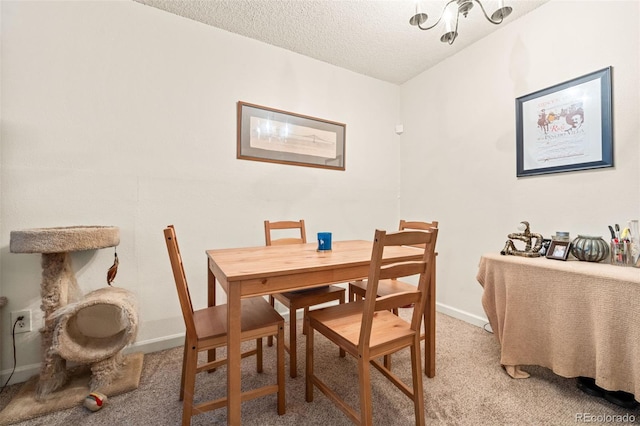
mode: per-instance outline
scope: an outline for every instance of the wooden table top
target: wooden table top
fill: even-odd
[[[229,282],[246,280],[291,274],[308,273],[348,267],[366,266],[370,264],[373,242],[360,240],[334,241],[332,245],[333,251],[317,252],[317,243],[295,244],[241,248],[206,250],[207,256],[216,266],[216,278],[223,278]],[[390,263],[396,260],[406,260],[410,258],[421,259],[422,250],[411,247],[390,247],[385,250],[384,258]]]

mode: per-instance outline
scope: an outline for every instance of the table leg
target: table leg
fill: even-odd
[[[216,306],[216,279],[212,271],[208,266],[208,290],[207,294],[208,304],[207,306]],[[212,349],[208,351],[208,362],[212,362],[216,360],[216,349]],[[211,369],[209,372],[215,371],[215,369]]]
[[[227,424],[232,425],[237,425],[241,424],[241,319],[241,294],[239,285],[228,285],[227,320],[227,340],[228,344],[227,349]]]
[[[436,340],[436,265],[435,256],[434,256],[429,283],[427,299],[425,306],[424,320],[426,337],[425,340],[425,374],[430,378],[435,377],[435,360],[436,352],[435,348]]]

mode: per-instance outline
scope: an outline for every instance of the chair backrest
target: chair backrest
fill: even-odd
[[[193,315],[193,307],[190,294],[188,287],[181,256],[174,227],[173,225],[169,225],[164,231],[167,248],[172,268],[177,291],[186,328],[187,337],[195,336],[195,325]]]
[[[411,324],[411,328],[414,332],[419,333],[426,301],[426,294],[431,276],[431,272],[435,259],[435,248],[438,232],[438,228],[431,228],[426,230],[408,230],[389,233],[382,230],[376,230],[374,240],[363,313],[359,342],[361,348],[368,347],[373,319],[375,312],[404,306],[414,303],[414,309]],[[407,277],[419,275],[418,285],[415,292],[402,292],[376,298],[379,280]],[[383,265],[384,248],[392,246],[421,246],[425,248],[419,261],[407,261]]]
[[[294,221],[281,221],[271,222],[265,219],[264,223],[265,231],[265,241],[267,246],[275,245],[307,243],[304,220]],[[299,230],[299,237],[291,237],[273,238],[272,231],[275,230],[291,230],[295,229]]]
[[[438,221],[427,222],[417,221],[412,221],[400,220],[399,227],[399,231],[408,230],[428,230],[432,228],[438,228]],[[425,247],[422,245],[415,245],[418,247]]]

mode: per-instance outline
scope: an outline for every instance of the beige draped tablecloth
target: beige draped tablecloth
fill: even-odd
[[[640,397],[640,269],[573,260],[563,261],[543,258],[529,258],[489,253],[481,257],[477,279],[484,289],[482,303],[492,328],[501,346],[501,363],[512,377],[521,378],[529,375],[519,368],[524,365],[535,365],[549,368],[557,374],[568,378],[583,376],[594,378],[600,387],[613,391],[622,390]]]

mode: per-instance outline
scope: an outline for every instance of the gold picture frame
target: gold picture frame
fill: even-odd
[[[345,171],[345,142],[346,124],[317,118],[239,101],[237,107],[237,158],[247,160],[339,170]]]

